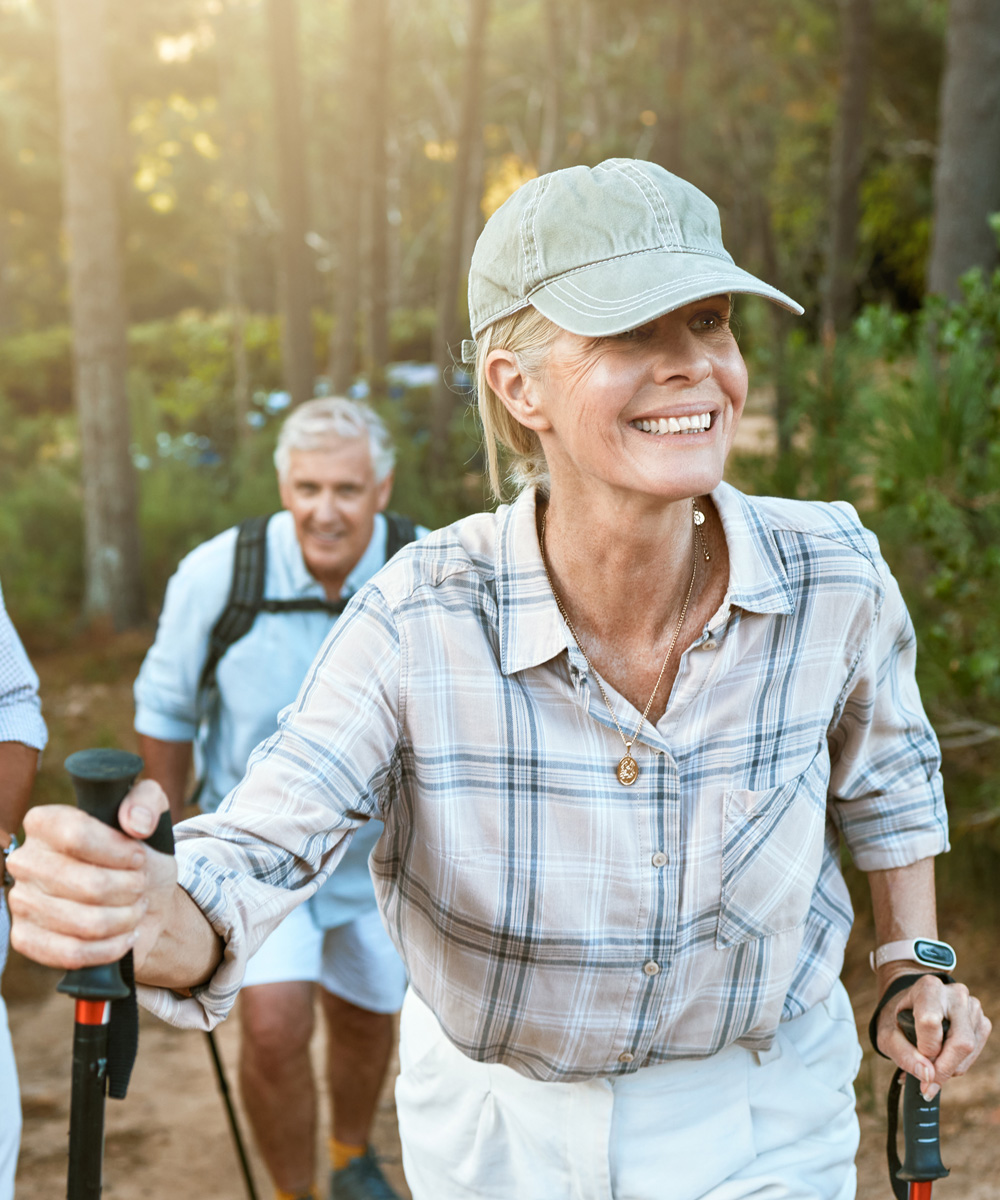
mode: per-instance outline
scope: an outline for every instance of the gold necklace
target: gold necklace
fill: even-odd
[[[545,537],[547,511],[543,514],[540,533],[540,547],[543,566],[547,580],[561,615],[576,643],[592,675],[596,681],[605,703],[625,746],[625,754],[616,767],[616,777],[623,786],[631,786],[639,776],[638,764],[631,754],[632,746],[640,733],[662,680],[668,662],[681,632],[692,595],[697,571],[699,548],[706,561],[710,561],[710,556],[705,546],[700,527],[705,521],[704,513],[697,507],[697,502],[692,499],[695,542],[691,577],[684,602],[654,688],[631,739],[627,738],[617,718],[601,679],[591,663],[550,576],[546,560]]]

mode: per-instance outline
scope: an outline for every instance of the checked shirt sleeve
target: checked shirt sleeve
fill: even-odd
[[[0,592],[0,742],[19,742],[39,750],[44,749],[47,741],[47,730],[42,716],[38,692],[38,679],[4,606],[2,592]]]
[[[922,706],[915,678],[916,641],[912,623],[895,579],[881,561],[885,597],[848,680],[840,716],[830,735],[832,769],[829,793],[834,814],[858,868],[868,871],[901,867],[948,850],[947,818],[940,771],[940,752],[937,739]]]
[[[398,735],[400,647],[393,619],[379,591],[370,585],[360,592],[325,642],[293,705],[280,714],[278,731],[254,750],[244,778],[216,811],[179,824],[175,830],[180,881],[225,943],[224,959],[209,983],[188,1000],[163,989],[141,988],[140,1001],[160,1017],[180,1026],[210,1028],[226,1016],[236,997],[248,958],[291,909],[314,894],[342,857],[354,831],[371,817],[385,817],[392,796]]]

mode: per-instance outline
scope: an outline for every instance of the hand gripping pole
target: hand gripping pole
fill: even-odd
[[[920,1080],[898,1068],[890,1085],[888,1100],[888,1154],[890,1178],[896,1200],[931,1200],[932,1181],[949,1175],[949,1170],[941,1163],[939,1135],[939,1114],[940,1092],[930,1101],[925,1100],[920,1089]],[[912,1045],[916,1045],[917,1041],[912,1010],[903,1010],[897,1016],[898,1025]],[[898,1155],[896,1134],[900,1090],[903,1097],[903,1121],[904,1159],[901,1165]],[[949,1023],[946,1019],[943,1023],[943,1034],[947,1035]]]
[[[67,1200],[99,1200],[102,1188],[105,1098],[111,1076],[111,1095],[123,1098],[137,1043],[137,1014],[132,976],[132,952],[121,961],[67,972],[56,989],[76,999],[74,1031]],[[65,766],[71,776],[79,808],[106,824],[119,830],[118,808],[144,764],[140,756],[117,750],[95,749],[77,752],[66,759]],[[173,853],[173,840],[169,813],[165,813],[146,844],[163,853]],[[123,1048],[108,1050],[112,1017],[117,1031],[122,1030]]]

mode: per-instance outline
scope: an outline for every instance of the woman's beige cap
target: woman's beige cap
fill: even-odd
[[[521,186],[489,219],[475,247],[469,278],[469,309],[473,337],[497,319],[531,305],[564,330],[589,337],[626,331],[693,301],[731,292],[761,295],[801,315],[803,308],[785,294],[737,267],[723,245],[718,208],[703,192],[654,163],[629,159],[609,159],[594,167],[577,166],[546,174]]]

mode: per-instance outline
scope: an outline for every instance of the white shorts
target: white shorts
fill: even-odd
[[[242,987],[293,981],[317,982],[327,991],[359,1007],[378,1013],[391,1013],[399,1010],[406,990],[405,970],[375,908],[346,924],[325,930],[316,925],[307,904],[300,904],[274,930],[248,962]]]
[[[474,1062],[450,1044],[430,1010],[412,991],[407,994],[400,1021],[400,1072],[395,1089],[405,1175],[415,1200],[635,1200],[852,1200],[856,1190],[855,1158],[859,1137],[852,1084],[862,1057],[849,1000],[839,982],[830,998],[798,1018],[782,1024],[771,1050],[758,1054],[734,1045],[704,1060],[678,1060],[625,1075],[573,1083],[546,1083],[529,1079],[506,1067]]]

